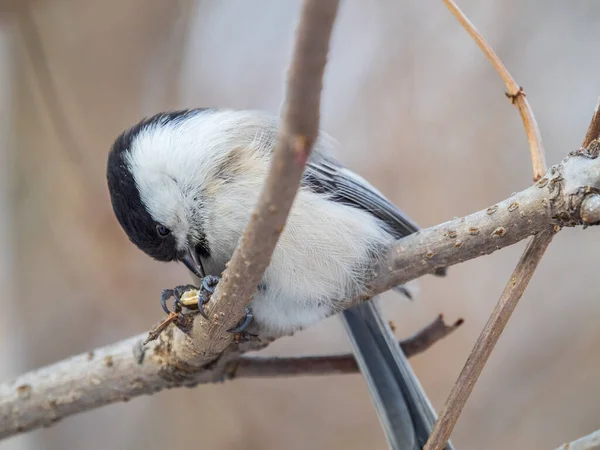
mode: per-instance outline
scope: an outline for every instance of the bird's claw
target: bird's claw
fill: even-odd
[[[161,298],[161,305],[164,311],[168,314],[172,313],[171,312],[166,303],[172,296],[174,298],[173,309],[174,312],[180,312],[182,308],[181,297],[185,292],[191,289],[196,289],[196,287],[192,285],[181,285],[171,289],[166,289],[162,291]]]
[[[190,284],[178,286],[172,289],[164,289],[161,296],[161,305],[163,309],[168,315],[172,312],[167,305],[167,301],[171,298],[174,298],[173,307],[173,312],[179,313],[184,306],[189,307],[194,305],[187,302],[184,304],[181,300],[184,293],[190,290],[196,290],[198,293],[198,297],[197,306],[199,314],[208,320],[208,318],[204,310],[204,305],[207,304],[221,277],[210,275],[203,278],[200,288]]]
[[[200,289],[192,285],[186,285],[178,286],[172,289],[164,289],[161,296],[161,306],[166,313],[170,315],[171,311],[167,306],[167,302],[172,296],[174,299],[173,308],[173,312],[179,313],[184,306],[189,307],[189,299],[186,299],[185,304],[180,300],[184,293],[190,290],[194,290],[198,291],[197,309],[199,314],[204,318],[208,320],[208,316],[205,311],[204,307],[209,301],[221,277],[210,275],[203,278],[201,284]],[[226,331],[235,334],[244,334],[253,319],[254,315],[250,307],[246,307],[244,316],[236,326]]]
[[[245,315],[236,326],[232,328],[227,330],[227,332],[235,334],[243,333],[249,326],[253,319],[254,315],[250,307],[247,306],[245,309]]]
[[[204,305],[206,305],[210,300],[211,295],[213,294],[215,289],[217,285],[220,280],[220,277],[212,275],[207,275],[209,276],[204,277],[202,281],[198,296],[198,303],[197,305],[199,314],[204,318],[208,320],[208,317],[204,309]]]
[[[214,291],[217,285],[220,280],[220,277],[212,275],[207,275],[209,276],[204,277],[202,281],[202,288],[206,291],[211,294],[215,292]]]
[[[210,299],[210,298],[205,292],[201,290],[198,295],[198,301],[197,306],[198,312],[201,316],[207,320],[208,320],[208,316],[205,311],[204,309],[204,305],[208,303]]]
[[[173,296],[173,290],[171,289],[164,289],[161,294],[161,305],[163,310],[168,314],[171,312],[167,306],[166,301]]]

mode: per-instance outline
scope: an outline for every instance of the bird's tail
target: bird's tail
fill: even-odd
[[[367,382],[376,409],[391,450],[421,450],[429,437],[436,419],[436,414],[391,330],[380,314],[375,303],[377,299],[373,298],[343,312],[342,317],[352,344],[358,365]],[[448,443],[445,450],[452,450],[452,445]]]

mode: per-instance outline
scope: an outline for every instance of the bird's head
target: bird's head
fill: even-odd
[[[187,140],[186,125],[211,110],[188,110],[176,112],[159,114],[144,120],[122,133],[113,144],[107,161],[107,181],[114,212],[120,224],[132,242],[145,253],[159,261],[181,261],[197,276],[204,277],[201,259],[210,255],[210,249],[203,228],[204,223],[202,187],[198,180],[201,173],[189,157],[189,146],[193,144]]]

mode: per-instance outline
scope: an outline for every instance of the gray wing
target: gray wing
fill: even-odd
[[[360,176],[345,168],[337,161],[331,157],[317,154],[307,165],[301,184],[314,192],[326,194],[333,200],[368,212],[383,221],[388,227],[391,234],[398,238],[406,236],[419,230],[419,226],[413,221],[374,187]]]
[[[316,151],[307,164],[302,180],[302,186],[314,192],[325,194],[334,201],[366,211],[379,219],[388,227],[388,231],[397,239],[417,232],[420,227],[401,210],[363,178],[346,168],[331,156]],[[437,276],[446,276],[446,268],[437,268],[433,274]],[[400,291],[406,293],[402,287]]]

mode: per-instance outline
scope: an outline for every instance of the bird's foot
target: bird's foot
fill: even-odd
[[[172,289],[166,289],[162,292],[161,299],[161,305],[163,309],[167,314],[171,313],[166,303],[171,297],[174,299],[173,308],[173,312],[180,313],[183,307],[190,309],[196,309],[204,318],[208,318],[204,310],[204,305],[208,303],[221,277],[210,275],[203,278],[199,288],[191,284],[178,286]]]
[[[220,277],[212,275],[208,275],[202,279],[201,287],[198,294],[197,307],[199,314],[203,317],[208,320],[208,317],[204,309],[204,305],[206,305],[210,300],[210,298],[214,292],[215,289],[220,280]]]
[[[207,292],[211,294],[215,292],[214,291],[221,278],[219,276],[209,275],[202,279],[202,283],[201,284],[203,289]]]
[[[168,314],[172,313],[171,312],[166,303],[171,297],[174,299],[173,308],[173,312],[180,312],[183,306],[188,306],[181,300],[184,293],[188,291],[198,289],[192,285],[181,285],[171,289],[166,289],[162,291],[161,298],[161,305],[164,311]]]
[[[232,328],[227,330],[229,333],[238,334],[243,334],[246,330],[252,321],[254,316],[251,308],[248,305],[245,309],[245,313],[244,317],[240,320],[236,326]]]
[[[162,292],[161,299],[161,306],[166,313],[170,315],[171,311],[167,306],[167,302],[171,297],[174,298],[173,308],[173,312],[178,313],[185,307],[189,309],[196,309],[201,316],[208,320],[204,307],[210,300],[221,277],[217,276],[210,275],[203,278],[199,288],[192,285],[184,285],[178,286],[172,289],[166,289]],[[237,335],[239,340],[250,340],[256,337],[246,331],[253,319],[254,315],[250,307],[246,307],[244,317],[239,321],[237,325],[226,331]]]

